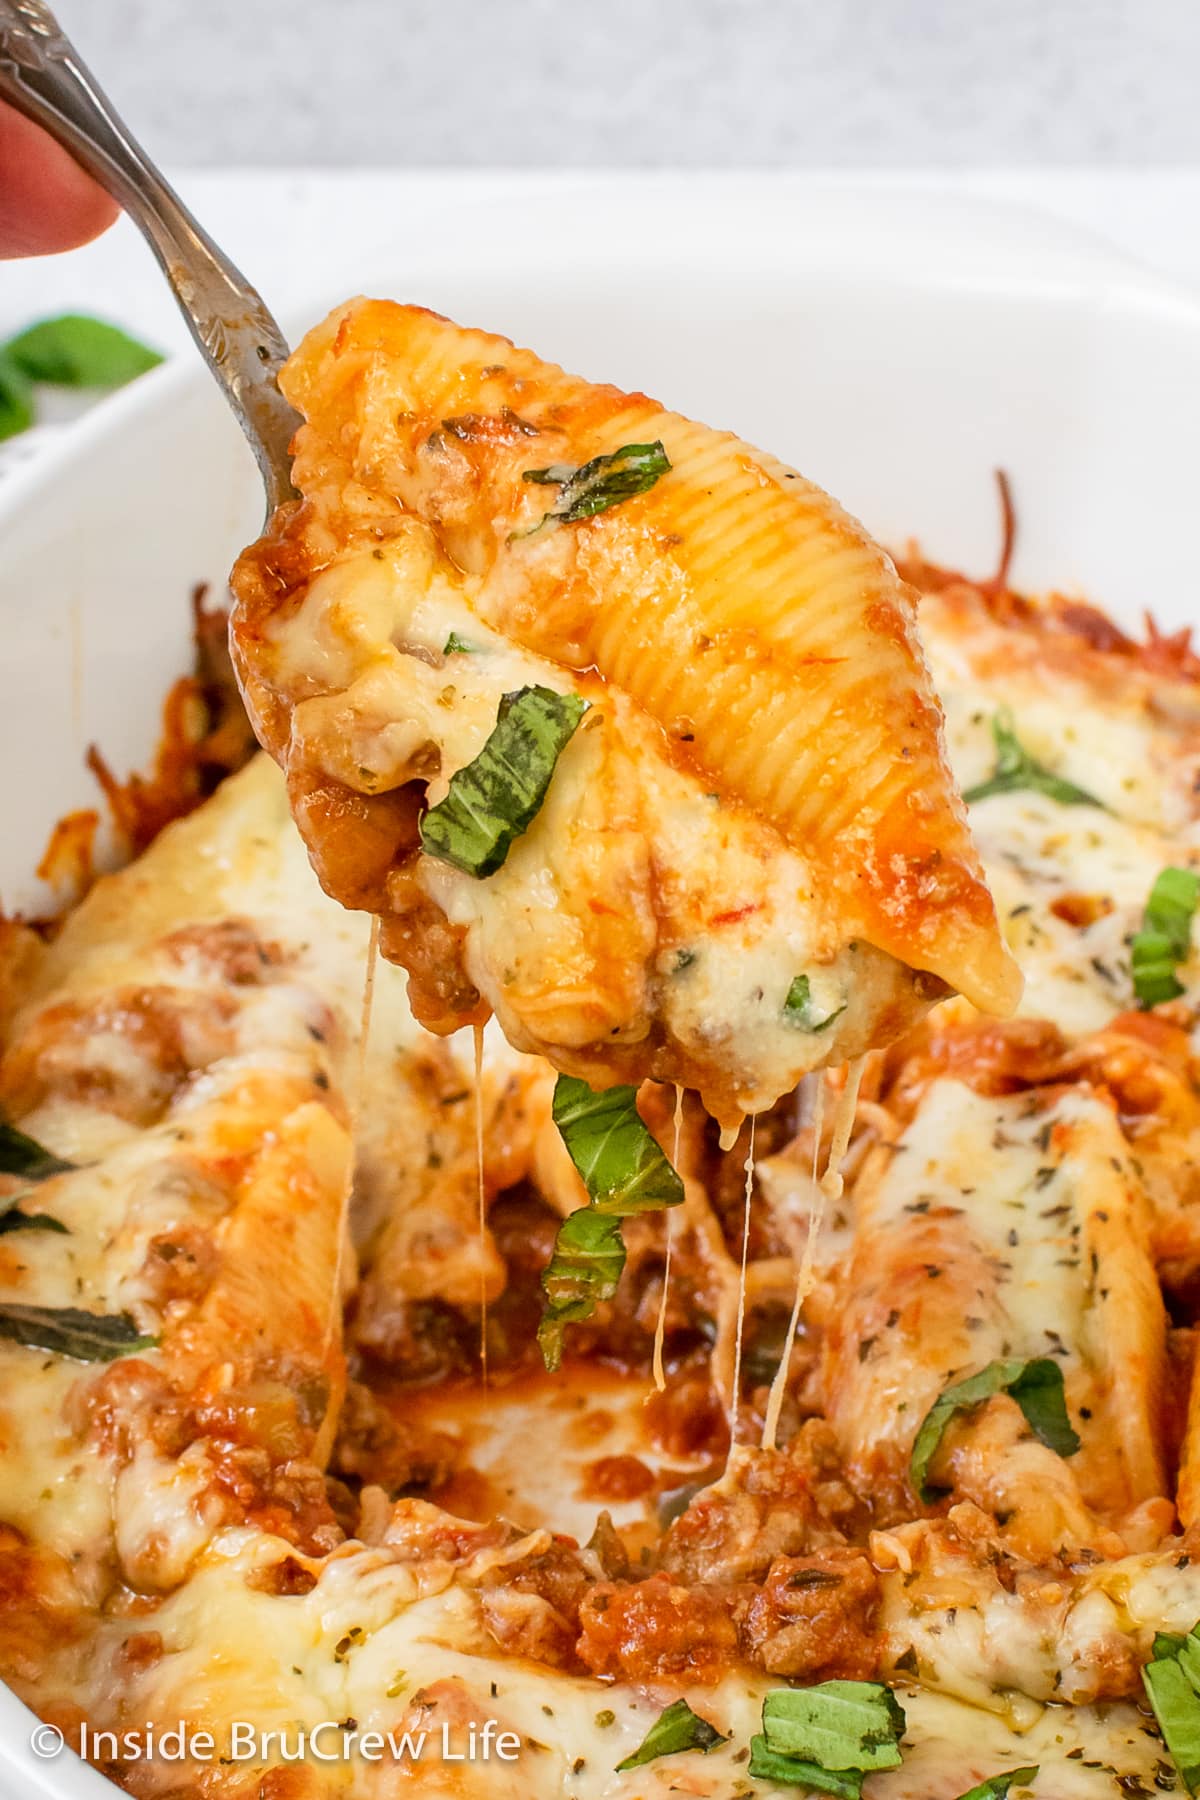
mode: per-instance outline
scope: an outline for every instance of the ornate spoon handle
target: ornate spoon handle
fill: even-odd
[[[0,0],[0,97],[48,131],[123,207],[148,240],[204,357],[240,423],[259,463],[270,509],[293,496],[288,445],[300,419],[278,390],[276,375],[289,350],[277,324],[257,292],[198,224],[124,125],[43,0]]]

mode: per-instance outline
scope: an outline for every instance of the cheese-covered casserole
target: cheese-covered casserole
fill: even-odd
[[[792,473],[639,401],[588,388],[422,313],[362,307],[334,316],[290,377],[314,420],[297,462],[307,500],[242,567],[238,646],[271,757],[257,757],[46,933],[3,927],[0,1227],[0,1675],[129,1792],[178,1800],[416,1800],[726,1800],[810,1792],[883,1800],[1116,1800],[1189,1791],[1200,1751],[1200,1396],[1191,1376],[1200,1281],[1200,1109],[1194,1048],[1200,976],[1190,937],[1200,880],[1200,667],[1182,638],[1133,643],[1090,607],[876,558],[873,606],[831,622],[798,602],[804,649],[775,663],[736,621],[737,592],[708,647],[703,491],[731,483],[745,507],[741,600],[768,608],[797,516],[857,569],[876,553],[813,489],[780,500]],[[525,717],[535,742],[562,741],[539,807],[492,874],[467,874],[420,831],[517,695],[538,690],[588,707]],[[660,440],[672,472],[603,511],[539,529],[569,479],[521,476]],[[696,654],[665,671],[619,609],[658,582]],[[878,843],[943,887],[860,867],[846,821],[867,811]],[[800,713],[824,705],[824,803],[784,691]],[[935,688],[979,859],[941,758]],[[905,696],[896,714],[863,714],[883,672]],[[402,331],[412,391],[372,344]],[[915,591],[931,682],[910,631]],[[147,1743],[178,1727],[188,1754]]]

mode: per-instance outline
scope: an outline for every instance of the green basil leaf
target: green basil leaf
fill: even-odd
[[[17,1195],[7,1204],[0,1203],[0,1236],[25,1229],[64,1234],[68,1234],[68,1228],[59,1220],[49,1215],[23,1212],[16,1205]]]
[[[34,1139],[7,1122],[0,1119],[0,1174],[19,1176],[30,1182],[39,1182],[72,1169],[77,1165],[53,1154]]]
[[[449,634],[442,652],[443,656],[448,656],[454,654],[473,654],[475,650],[474,646],[459,636],[453,629]]]
[[[479,878],[489,876],[502,866],[513,842],[527,830],[543,804],[559,756],[588,708],[580,697],[532,685],[504,696],[499,704],[497,723],[478,757],[452,775],[446,796],[424,814],[418,829],[425,852]]]
[[[1160,1660],[1178,1658],[1189,1639],[1184,1635],[1160,1632],[1155,1634],[1152,1649],[1152,1660]]]
[[[1141,1009],[1146,1010],[1181,996],[1186,991],[1176,976],[1177,959],[1165,935],[1144,930],[1136,934],[1131,943],[1131,972],[1135,996]]]
[[[83,1361],[107,1362],[136,1350],[157,1345],[158,1337],[141,1334],[130,1314],[102,1315],[73,1308],[51,1308],[0,1302],[0,1337],[34,1349],[44,1350]]]
[[[38,322],[8,341],[2,352],[32,381],[72,387],[119,387],[162,362],[162,356],[113,325],[86,315],[68,314]]]
[[[684,1198],[683,1184],[636,1110],[637,1088],[627,1085],[596,1093],[582,1080],[560,1074],[554,1092],[553,1117],[572,1160],[583,1180],[591,1203],[568,1217],[559,1228],[552,1258],[541,1278],[546,1301],[537,1337],[548,1370],[560,1367],[565,1324],[591,1317],[598,1302],[613,1298],[625,1263],[625,1248],[619,1225],[620,1218],[677,1204]]]
[[[611,453],[597,456],[578,468],[563,464],[523,472],[523,481],[541,485],[556,485],[561,490],[554,505],[530,530],[513,534],[520,537],[532,535],[550,522],[573,523],[596,515],[652,487],[672,466],[660,441],[649,444],[628,444]]]
[[[1027,752],[1016,736],[1012,716],[1007,708],[1002,708],[992,718],[992,730],[997,756],[994,773],[989,779],[965,792],[962,798],[969,804],[992,795],[1024,790],[1039,792],[1064,805],[1086,805],[1102,807],[1102,803],[1087,791],[1054,774]]]
[[[905,1713],[889,1687],[880,1683],[837,1679],[806,1688],[770,1690],[764,1698],[762,1712],[763,1731],[769,1751],[815,1765],[828,1772],[869,1771],[898,1767],[902,1760],[898,1742],[905,1729]]]
[[[765,1736],[755,1734],[750,1741],[748,1775],[781,1784],[796,1785],[835,1796],[837,1800],[861,1800],[864,1775],[859,1771],[828,1771],[815,1764],[774,1752],[769,1748]]]
[[[642,1766],[663,1756],[689,1751],[698,1751],[706,1754],[718,1745],[727,1741],[727,1737],[691,1709],[686,1700],[681,1698],[667,1707],[646,1735],[638,1749],[615,1766],[615,1772],[622,1772]]]
[[[1176,965],[1186,959],[1190,953],[1192,924],[1200,894],[1200,874],[1190,869],[1167,867],[1157,876],[1145,907],[1142,926],[1131,942],[1131,969],[1136,998],[1143,1009],[1177,997],[1185,991],[1176,974]]]
[[[1200,1697],[1177,1657],[1167,1657],[1151,1661],[1143,1670],[1144,1685],[1166,1747],[1189,1794],[1196,1795],[1200,1785]]]
[[[799,1029],[811,1032],[823,1031],[846,1010],[846,1002],[832,1010],[824,1012],[812,996],[810,978],[806,973],[793,978],[784,1002],[783,1013],[785,1020]]]
[[[928,1470],[946,1428],[956,1413],[969,1409],[1002,1392],[1016,1400],[1032,1430],[1042,1443],[1064,1457],[1075,1454],[1081,1443],[1068,1418],[1060,1363],[1049,1357],[1028,1360],[1008,1359],[994,1361],[977,1373],[947,1387],[924,1418],[914,1441],[910,1465],[911,1485],[924,1503],[935,1497],[927,1482]]]
[[[559,1226],[551,1258],[540,1279],[545,1301],[537,1336],[546,1368],[552,1372],[560,1368],[566,1324],[591,1318],[598,1303],[614,1298],[627,1257],[619,1219],[585,1206],[570,1214]]]
[[[1147,928],[1165,935],[1176,957],[1182,960],[1190,951],[1192,922],[1200,895],[1200,874],[1190,869],[1167,867],[1160,872],[1154,883],[1145,909],[1144,922]]]
[[[1016,1400],[1032,1430],[1041,1442],[1061,1457],[1073,1456],[1080,1448],[1081,1440],[1070,1422],[1066,1407],[1061,1364],[1052,1358],[1035,1358],[1027,1362],[1020,1373],[1008,1383],[1007,1392]]]
[[[1200,1695],[1200,1627],[1194,1629],[1184,1640],[1175,1657],[1192,1686]]]
[[[603,1213],[623,1217],[679,1204],[684,1198],[683,1183],[637,1112],[637,1088],[631,1085],[594,1092],[585,1081],[566,1075],[558,1075],[553,1099],[552,1116],[573,1163],[583,1180],[593,1207]]]
[[[960,1796],[958,1800],[1006,1800],[1013,1785],[1029,1785],[1039,1773],[1039,1765],[1032,1765],[989,1777]]]
[[[10,357],[0,348],[0,440],[11,438],[27,430],[34,423],[34,410],[32,386],[28,378]]]

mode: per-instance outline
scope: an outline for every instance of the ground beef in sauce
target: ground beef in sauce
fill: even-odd
[[[830,1548],[812,1555],[777,1558],[770,1566],[766,1581],[738,1615],[739,1638],[746,1657],[770,1674],[815,1681],[834,1678],[865,1679],[873,1673],[878,1658],[872,1629],[879,1599],[878,1577],[865,1555],[851,1549]]]
[[[715,1683],[738,1655],[738,1638],[727,1594],[700,1586],[682,1587],[661,1573],[631,1585],[597,1584],[586,1596],[580,1608],[579,1658],[592,1673],[637,1681],[672,1677],[705,1684]]]

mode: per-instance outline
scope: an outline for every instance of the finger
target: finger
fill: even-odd
[[[103,190],[40,128],[7,106],[0,105],[0,258],[35,256],[70,249],[91,241],[116,220],[119,209]]]

